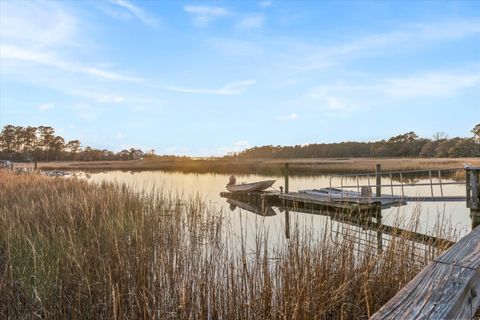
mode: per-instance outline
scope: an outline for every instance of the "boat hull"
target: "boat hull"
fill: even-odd
[[[233,192],[259,192],[264,190],[270,187],[274,184],[276,180],[265,180],[267,181],[262,181],[251,183],[242,184],[234,185],[227,185],[226,187],[228,191]]]

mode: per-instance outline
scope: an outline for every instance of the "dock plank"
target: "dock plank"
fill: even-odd
[[[399,318],[406,319],[471,319],[475,313],[480,303],[480,252],[479,248],[480,242],[480,226],[479,226],[431,263],[425,268],[394,297],[378,311],[370,319],[395,319]]]

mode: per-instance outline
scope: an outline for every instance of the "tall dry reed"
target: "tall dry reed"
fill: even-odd
[[[141,195],[126,187],[109,184],[93,184],[77,179],[48,178],[36,175],[19,176],[0,171],[0,318],[17,319],[302,319],[365,319],[379,308],[426,265],[439,251],[420,251],[407,240],[393,236],[381,254],[371,251],[357,252],[354,240],[347,236],[333,238],[326,232],[319,236],[310,229],[293,225],[290,240],[271,245],[267,231],[255,232],[252,246],[248,246],[246,236],[232,236],[225,218],[197,198],[185,199],[159,191]],[[412,262],[412,256],[420,254],[424,256]]]

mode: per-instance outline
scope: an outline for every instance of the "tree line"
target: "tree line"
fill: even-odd
[[[19,161],[61,161],[76,160],[83,161],[106,160],[133,160],[155,156],[154,149],[147,152],[138,149],[132,148],[115,153],[105,149],[96,149],[89,146],[82,147],[80,140],[73,140],[67,141],[62,137],[56,134],[54,128],[49,126],[27,127],[9,125],[5,125],[0,134],[0,159]]]
[[[471,131],[474,136],[465,138],[459,137],[449,138],[446,134],[439,132],[429,139],[425,138],[421,138],[413,132],[410,132],[392,137],[388,140],[384,140],[371,142],[357,142],[353,141],[336,143],[324,143],[303,145],[287,146],[272,146],[272,145],[250,148],[230,156],[234,156],[241,159],[264,158],[337,158],[360,157],[423,157],[427,158],[440,157],[480,157],[480,124],[477,124]]]
[[[242,159],[263,158],[335,158],[360,157],[480,157],[480,123],[471,130],[473,136],[448,138],[444,133],[437,133],[430,139],[418,137],[414,132],[410,132],[392,137],[387,140],[368,142],[357,142],[323,143],[289,146],[265,146],[249,148],[239,153],[231,154],[224,158],[234,157]],[[79,140],[66,141],[63,137],[56,135],[54,128],[48,126],[28,127],[5,125],[0,134],[0,159],[19,161],[67,161],[71,160],[86,161],[111,160],[133,160],[158,157],[153,149],[145,152],[140,149],[131,148],[115,152],[104,149],[96,149],[88,146],[83,147]],[[162,159],[176,160],[186,157],[162,156]]]

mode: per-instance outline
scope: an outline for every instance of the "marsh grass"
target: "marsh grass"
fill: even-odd
[[[268,230],[261,227],[247,240],[247,230],[242,230],[240,235],[232,235],[228,220],[198,198],[182,198],[159,190],[153,193],[137,193],[125,186],[104,183],[94,184],[78,179],[49,178],[36,175],[14,175],[0,170],[0,318],[95,319],[366,319],[386,302],[445,247],[422,251],[400,235],[392,237],[381,254],[374,251],[357,252],[354,240],[344,235],[332,240],[328,232],[317,234],[307,227],[293,224],[290,239],[271,244]]]
[[[465,162],[480,166],[480,160],[476,158],[377,158],[341,158],[335,159],[323,158],[301,159],[223,159],[180,159],[175,161],[158,159],[153,159],[125,161],[55,162],[39,163],[40,169],[85,170],[130,170],[134,171],[149,170],[158,170],[190,173],[251,174],[258,174],[274,176],[279,176],[283,175],[285,161],[291,162],[290,175],[312,175],[337,173],[341,174],[362,173],[374,172],[376,163],[382,164],[382,171],[442,169],[456,167],[461,168]]]

